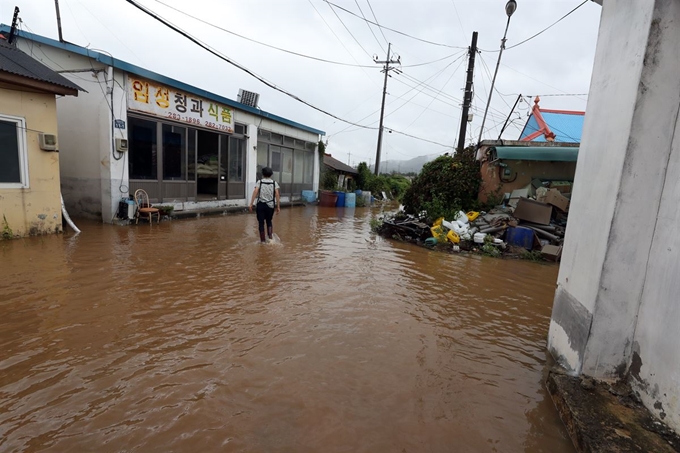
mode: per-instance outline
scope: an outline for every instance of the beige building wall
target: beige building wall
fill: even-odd
[[[61,232],[62,226],[59,167],[59,153],[42,151],[39,146],[39,132],[57,134],[57,116],[55,95],[28,92],[4,88],[0,88],[0,114],[23,118],[26,124],[25,137],[29,181],[28,188],[0,188],[0,235],[3,230],[4,224],[3,215],[14,236],[22,236]]]

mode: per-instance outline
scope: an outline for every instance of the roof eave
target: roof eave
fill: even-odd
[[[64,95],[78,96],[78,90],[60,85],[34,79],[0,70],[0,81],[48,93]]]

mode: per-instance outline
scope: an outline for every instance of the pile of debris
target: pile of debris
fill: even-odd
[[[378,231],[383,236],[417,243],[427,246],[450,246],[452,251],[466,251],[479,252],[492,256],[529,254],[532,258],[540,257],[550,261],[560,261],[568,215],[569,199],[565,196],[571,189],[570,182],[556,187],[532,187],[516,190],[507,196],[504,204],[486,212],[458,212],[454,219],[449,220],[441,218],[430,225],[423,220],[428,216],[424,213],[417,217],[399,214],[391,218],[386,218]]]

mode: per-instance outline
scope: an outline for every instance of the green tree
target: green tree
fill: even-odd
[[[480,165],[476,159],[474,147],[469,147],[451,156],[446,154],[424,165],[419,175],[414,178],[410,186],[405,192],[403,199],[404,208],[407,213],[415,214],[426,210],[431,221],[441,217],[453,219],[458,211],[478,208],[479,203],[477,199],[481,181]]]

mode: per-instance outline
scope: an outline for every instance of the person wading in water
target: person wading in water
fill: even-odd
[[[257,199],[256,209],[260,239],[262,243],[266,242],[264,226],[265,220],[267,225],[267,236],[271,241],[273,238],[273,230],[272,219],[275,211],[280,213],[280,191],[279,184],[271,178],[273,172],[270,167],[264,167],[262,171],[263,178],[257,182],[253,193],[249,207],[250,213],[253,209],[253,205]]]

